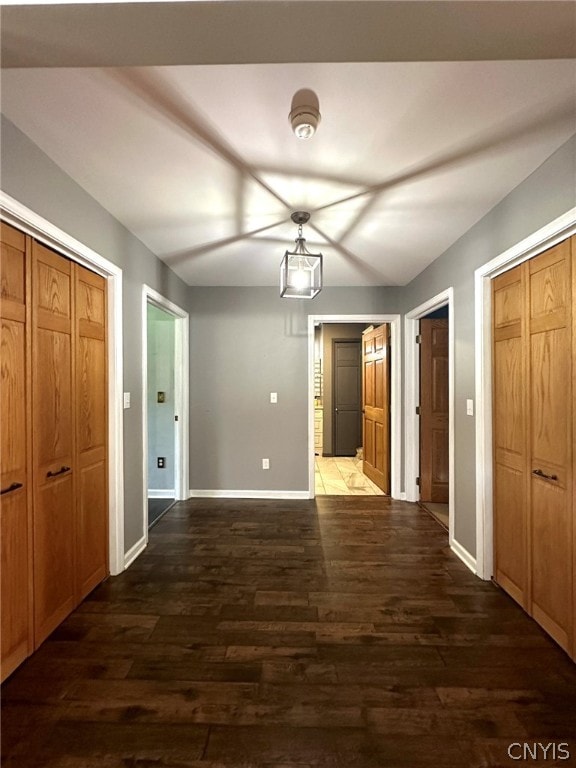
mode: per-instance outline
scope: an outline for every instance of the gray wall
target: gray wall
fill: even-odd
[[[186,307],[189,289],[172,271],[161,262],[136,238],[54,163],[46,155],[9,121],[2,117],[0,153],[2,190],[123,269],[124,391],[131,391],[131,408],[124,411],[125,547],[126,551],[139,540],[142,534],[143,497],[142,412],[142,384],[141,315],[142,285],[146,283],[177,305]]]
[[[193,490],[258,490],[303,491],[308,490],[308,314],[373,314],[398,312],[400,295],[398,288],[327,288],[313,301],[281,299],[277,288],[190,288],[190,485]],[[270,404],[270,392],[278,392],[278,405]],[[270,458],[270,470],[261,470],[262,460]]]
[[[449,287],[454,286],[454,315],[450,319],[455,331],[455,537],[472,555],[476,553],[475,520],[475,417],[466,416],[466,399],[475,397],[474,284],[474,270],[495,257],[576,205],[576,135],[555,153],[541,166],[402,291],[402,312],[407,312]]]

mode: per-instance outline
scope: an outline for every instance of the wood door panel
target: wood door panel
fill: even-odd
[[[373,404],[375,408],[384,410],[386,405],[385,401],[386,395],[386,362],[383,358],[375,361],[374,366],[374,377],[375,381],[374,392],[374,402]]]
[[[78,508],[77,584],[80,599],[82,599],[107,576],[107,527],[103,522],[103,513],[107,508],[107,501],[106,462],[102,460],[95,464],[84,467],[80,470]]]
[[[572,617],[570,607],[572,592],[572,545],[571,538],[565,534],[571,530],[571,515],[567,504],[566,489],[557,487],[554,483],[532,477],[532,536],[534,543],[532,558],[532,613],[561,646],[568,650],[572,626]]]
[[[494,443],[496,450],[503,449],[521,456],[525,456],[526,446],[525,413],[524,402],[522,361],[523,349],[522,339],[518,337],[495,342],[493,359],[494,377]]]
[[[386,493],[390,493],[390,381],[388,348],[389,330],[387,324],[375,328],[366,330],[363,335],[362,345],[363,353],[362,365],[363,375],[363,447],[364,451],[363,472],[380,488]]]
[[[35,499],[34,520],[34,583],[35,645],[38,646],[75,606],[74,592],[75,548],[75,529],[73,517],[70,512],[74,505],[74,491],[72,474],[68,473],[45,483],[39,488]]]
[[[509,594],[524,607],[526,606],[526,595],[527,567],[526,552],[527,540],[526,509],[523,501],[524,495],[525,472],[497,464],[495,468],[494,489],[494,537],[498,544],[495,574],[495,580],[504,587]]]
[[[423,318],[420,322],[421,341],[420,346],[420,500],[429,502],[447,503],[449,498],[449,443],[448,426],[449,422],[448,349],[449,319],[431,319]]]
[[[495,328],[501,328],[519,322],[523,314],[524,291],[520,278],[520,269],[519,267],[512,270],[494,281],[495,293],[494,291],[493,314]]]
[[[543,460],[561,467],[566,465],[569,446],[568,438],[571,427],[567,414],[566,384],[570,381],[571,361],[569,353],[570,331],[566,328],[532,335],[531,348],[532,373],[531,378],[531,417],[532,452],[533,464]]]
[[[432,444],[432,458],[433,456],[431,471],[433,486],[442,485],[447,485],[449,478],[448,466],[444,459],[448,451],[448,426],[447,424],[441,429],[434,429],[431,436]]]
[[[0,275],[1,295],[2,301],[14,302],[21,305],[25,305],[26,291],[25,250],[25,238],[22,234],[18,248],[3,239],[1,245],[1,266]],[[6,230],[4,224],[2,228],[3,238]]]
[[[71,362],[71,340],[69,335],[38,328],[36,347],[36,371],[42,371],[42,376],[37,376],[35,382],[36,397],[35,402],[35,450],[40,473],[46,468],[57,469],[56,462],[72,462],[73,443],[72,389]]]
[[[35,289],[36,307],[41,311],[44,318],[52,318],[57,317],[71,319],[71,284],[70,265],[66,260],[37,245],[37,250],[42,255],[38,257],[36,291]]]
[[[0,440],[2,479],[2,488],[13,482],[25,482],[26,478],[27,448],[25,439],[27,422],[26,413],[26,336],[24,323],[3,319],[1,330],[1,419]]]
[[[77,438],[79,451],[83,452],[98,446],[103,446],[106,442],[106,352],[104,342],[93,338],[80,337],[77,346],[77,389],[76,393],[78,404],[78,427]]]
[[[2,652],[1,677],[3,681],[29,654],[29,638],[30,634],[29,619],[29,540],[27,518],[27,495],[26,486],[1,497],[0,506],[1,586],[1,638]]]

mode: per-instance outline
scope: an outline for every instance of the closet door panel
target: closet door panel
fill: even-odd
[[[39,645],[75,606],[75,546],[76,524],[75,512],[74,419],[74,395],[72,362],[74,358],[74,341],[72,333],[73,301],[71,262],[35,242],[33,246],[33,357],[34,361],[33,406],[34,433],[33,437],[34,473],[34,587],[35,645]]]
[[[570,242],[566,241],[529,261],[530,382],[531,521],[532,539],[532,614],[567,651],[572,641],[573,604],[572,585],[572,500],[571,496],[572,474],[572,401],[571,382],[572,374],[571,283]]]
[[[76,463],[78,468],[77,529],[77,561],[76,584],[78,599],[82,599],[107,576],[108,526],[107,456],[107,383],[106,360],[106,282],[103,278],[75,264],[76,320],[76,397],[77,407],[76,420],[77,430]]]
[[[74,491],[72,474],[58,476],[40,487],[35,499],[34,518],[34,589],[35,645],[39,645],[75,607],[74,590],[74,570],[75,564],[74,541],[74,528],[70,510],[73,506]]]
[[[525,608],[529,606],[529,540],[527,500],[528,480],[528,460],[526,420],[526,394],[524,382],[526,378],[524,301],[526,276],[524,266],[519,266],[493,280],[493,403],[494,425],[493,431],[494,463],[494,578],[511,596]]]
[[[5,679],[30,652],[31,634],[30,592],[31,578],[30,562],[31,530],[29,495],[29,471],[30,457],[28,391],[29,360],[26,298],[30,280],[25,256],[30,241],[20,232],[2,222],[0,266],[1,297],[0,310],[1,321],[0,432],[0,523],[1,679]]]

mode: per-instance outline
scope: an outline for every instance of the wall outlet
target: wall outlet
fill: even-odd
[[[157,460],[157,467],[163,469],[164,469],[166,465],[166,461],[165,457],[158,457]]]
[[[263,458],[262,461],[262,469],[267,470],[270,468],[270,463],[268,458]]]

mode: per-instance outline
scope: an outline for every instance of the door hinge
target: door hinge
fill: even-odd
[[[416,414],[416,415],[420,415],[420,406],[416,406],[415,410]]]
[[[422,342],[422,336],[421,334],[417,334],[415,339],[417,344],[421,344]]]
[[[419,488],[420,486],[420,477],[417,477],[416,480],[416,484]]]

